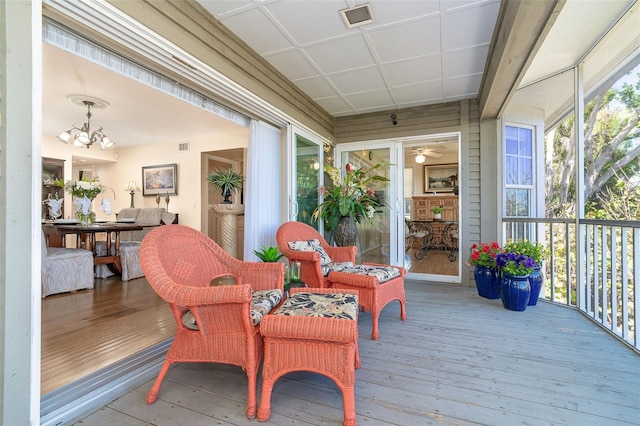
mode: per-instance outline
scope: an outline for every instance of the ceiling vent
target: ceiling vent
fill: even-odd
[[[188,142],[184,142],[186,143],[179,143],[179,145],[178,147],[180,152],[185,151],[189,151],[190,147],[190,143]]]
[[[340,13],[347,28],[349,29],[374,22],[373,15],[369,4],[364,4],[349,9],[345,9],[340,11]]]

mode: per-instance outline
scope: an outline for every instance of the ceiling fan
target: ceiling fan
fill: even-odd
[[[424,163],[427,155],[434,158],[439,158],[444,155],[432,148],[420,147],[418,148],[414,148],[412,152],[415,157],[416,162],[420,164]]]

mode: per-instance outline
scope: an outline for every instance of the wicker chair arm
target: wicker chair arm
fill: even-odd
[[[220,303],[251,303],[252,288],[250,284],[242,284],[229,286],[201,287],[197,287],[181,285],[173,282],[169,277],[155,278],[156,286],[163,289],[162,296],[168,303],[183,306],[202,306]]]

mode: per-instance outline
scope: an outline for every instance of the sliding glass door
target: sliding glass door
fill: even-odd
[[[322,185],[323,143],[315,136],[301,129],[293,127],[290,133],[291,138],[289,153],[291,177],[289,187],[289,211],[288,216],[290,221],[297,221],[305,223],[318,229],[318,223],[312,220],[313,213],[318,204],[318,188]]]
[[[403,213],[397,209],[397,188],[400,177],[398,171],[398,160],[402,161],[396,153],[396,144],[392,142],[376,143],[375,148],[371,148],[371,144],[357,143],[339,144],[336,149],[336,159],[334,164],[341,169],[344,175],[346,163],[350,164],[350,168],[369,168],[379,163],[384,163],[389,165],[378,169],[378,174],[390,179],[386,182],[375,182],[372,187],[376,194],[384,203],[377,211],[375,218],[371,221],[363,221],[357,225],[358,229],[358,262],[370,262],[401,265],[401,258],[396,244],[392,243],[398,240],[399,221]]]

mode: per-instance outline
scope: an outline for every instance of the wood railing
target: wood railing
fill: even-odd
[[[574,307],[637,351],[640,351],[640,333],[635,320],[636,314],[640,308],[640,221],[585,220],[545,218],[502,218],[505,240],[512,239],[516,240],[525,239],[542,243],[549,250],[549,256],[543,266],[545,281],[541,296],[550,301]]]

